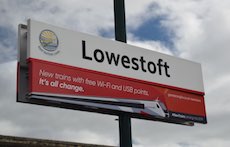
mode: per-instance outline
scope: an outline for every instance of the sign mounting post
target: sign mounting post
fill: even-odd
[[[126,43],[127,42],[126,37],[126,30],[125,13],[125,5],[124,0],[114,0],[114,8],[115,34],[115,38],[118,42],[119,41]],[[131,126],[131,119],[128,115],[124,114],[120,114],[119,117],[119,131],[120,143],[120,147],[132,147],[132,143]]]

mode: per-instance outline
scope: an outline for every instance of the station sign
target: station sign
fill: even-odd
[[[126,113],[135,118],[149,119],[182,124],[190,124],[194,122],[203,123],[207,123],[206,118],[202,73],[200,64],[183,59],[119,42],[69,30],[32,20],[28,20],[28,25],[19,25],[19,45],[18,68],[18,101],[22,102],[38,104],[73,109],[110,114],[115,114]]]

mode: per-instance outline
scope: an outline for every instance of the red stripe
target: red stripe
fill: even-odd
[[[69,68],[80,70],[86,72],[88,72],[101,75],[108,76],[121,79],[128,80],[135,82],[137,82],[145,84],[152,85],[164,88],[167,88],[179,91],[188,92],[186,93],[191,93],[203,96],[206,94],[203,92],[187,89],[174,86],[167,85],[153,82],[146,81],[132,78],[128,77],[121,76],[107,73],[87,69],[73,66],[57,63],[52,62],[38,59],[33,58],[29,58],[28,57],[27,62],[32,61],[40,62],[41,63],[48,64],[56,66],[60,66],[64,67]]]

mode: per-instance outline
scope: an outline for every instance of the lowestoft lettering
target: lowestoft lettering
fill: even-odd
[[[86,60],[88,60],[95,61],[99,63],[106,62],[110,65],[112,64],[116,66],[121,65],[125,68],[128,69],[137,70],[135,71],[140,70],[144,72],[148,72],[152,74],[166,75],[164,76],[169,77],[170,77],[169,68],[170,68],[167,62],[166,62],[159,58],[157,61],[157,63],[155,63],[152,61],[146,61],[143,56],[138,57],[134,57],[130,58],[129,56],[125,55],[116,54],[112,52],[103,51],[100,49],[95,49],[92,56],[87,54],[86,41],[82,40],[82,58]]]

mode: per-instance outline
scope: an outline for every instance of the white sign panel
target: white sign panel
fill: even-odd
[[[193,92],[204,93],[203,82],[202,78],[201,65],[197,63],[149,50],[119,42],[72,31],[35,21],[29,19],[28,53],[26,58],[33,58],[67,65],[106,73],[150,82],[161,85],[179,89],[188,90]],[[46,41],[48,37],[52,42]]]

